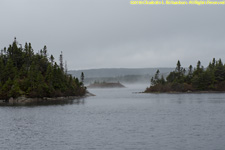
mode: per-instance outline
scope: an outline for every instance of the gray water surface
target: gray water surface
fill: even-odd
[[[0,150],[57,150],[106,150],[110,149],[117,150],[225,150],[225,94],[140,94],[132,93],[145,90],[134,86],[122,89],[90,89],[89,91],[97,95],[96,96],[78,100],[79,102],[55,105],[48,105],[32,106],[0,107]]]

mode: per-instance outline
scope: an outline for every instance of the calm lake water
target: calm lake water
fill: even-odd
[[[88,149],[93,150],[179,150],[225,150],[225,94],[138,94],[133,92],[143,91],[146,86],[128,86],[128,88],[120,89],[90,89],[89,91],[97,95],[65,104],[51,105],[27,106],[17,106],[13,107],[5,106],[0,106],[0,150],[7,150],[84,150]]]

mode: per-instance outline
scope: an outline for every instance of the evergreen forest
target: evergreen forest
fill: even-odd
[[[187,70],[185,68],[181,67],[181,64],[179,60],[178,61],[176,67],[174,71],[170,72],[166,79],[162,76],[160,76],[160,72],[158,69],[155,74],[151,79],[151,87],[147,88],[145,92],[182,92],[209,91],[225,91],[225,64],[223,64],[221,59],[217,60],[214,57],[213,59],[205,69],[204,66],[202,66],[200,61],[198,61],[196,66],[194,69],[192,65],[191,64]]]
[[[15,98],[22,96],[33,98],[53,97],[72,96],[80,96],[85,95],[86,89],[83,84],[84,76],[82,73],[82,81],[79,81],[79,79],[68,74],[67,73],[67,65],[63,63],[63,56],[61,51],[59,59],[59,66],[55,61],[54,55],[49,55],[47,51],[47,47],[45,45],[39,52],[35,53],[30,43],[25,43],[24,47],[16,41],[16,37],[12,44],[7,48],[2,49],[0,53],[0,99],[7,100],[12,97]]]

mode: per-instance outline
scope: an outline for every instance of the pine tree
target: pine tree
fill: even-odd
[[[158,78],[159,80],[159,75],[160,71],[158,70],[157,70],[154,77],[157,83]]]
[[[50,57],[50,60],[53,67],[54,62],[54,58],[52,54]]]
[[[13,84],[8,94],[9,99],[11,97],[16,98],[23,94],[23,93],[20,88],[19,85],[18,81],[17,80],[19,79],[14,79]]]
[[[47,46],[45,45],[43,49],[43,56],[47,58]]]
[[[221,60],[220,58],[216,63],[215,68],[215,74],[214,72],[215,76],[215,79],[217,83],[223,81],[225,78],[225,69]]]
[[[156,84],[154,78],[152,77],[150,81],[151,82],[151,86],[154,86]]]
[[[51,65],[49,64],[47,69],[45,77],[45,81],[46,81],[48,85],[52,85],[53,79],[53,69]]]
[[[179,74],[181,71],[181,65],[179,60],[178,60],[176,68],[176,70]]]
[[[84,73],[82,71],[81,76],[81,82],[83,85],[84,79]]]
[[[67,74],[68,70],[67,65],[67,61],[65,61],[65,74]]]
[[[9,80],[7,79],[9,78],[13,79],[14,77],[17,73],[17,69],[18,68],[14,67],[13,62],[11,59],[8,59],[7,63],[4,69],[3,76],[3,80],[5,81]]]
[[[190,77],[193,73],[193,69],[192,65],[189,66],[188,74]]]
[[[4,63],[2,58],[0,56],[0,83],[4,81],[3,80],[4,76],[3,77],[4,69]]]
[[[0,95],[1,99],[3,99],[8,100],[10,97],[9,91],[11,90],[13,83],[11,79],[12,78],[8,78],[8,79],[5,83],[1,88],[1,97]]]
[[[64,69],[63,66],[63,55],[61,50],[60,59],[59,57],[60,64],[60,68],[63,72]]]

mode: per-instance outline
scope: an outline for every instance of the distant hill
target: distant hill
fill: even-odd
[[[150,82],[150,77],[154,75],[157,70],[158,69],[161,71],[159,72],[165,76],[169,74],[169,72],[173,71],[174,69],[175,68],[103,68],[101,69],[97,69],[77,70],[72,70],[68,71],[69,75],[70,73],[71,75],[79,78],[82,72],[84,72],[85,78],[84,82],[86,83],[90,83],[96,81],[116,82],[118,81],[124,83],[146,82]]]

